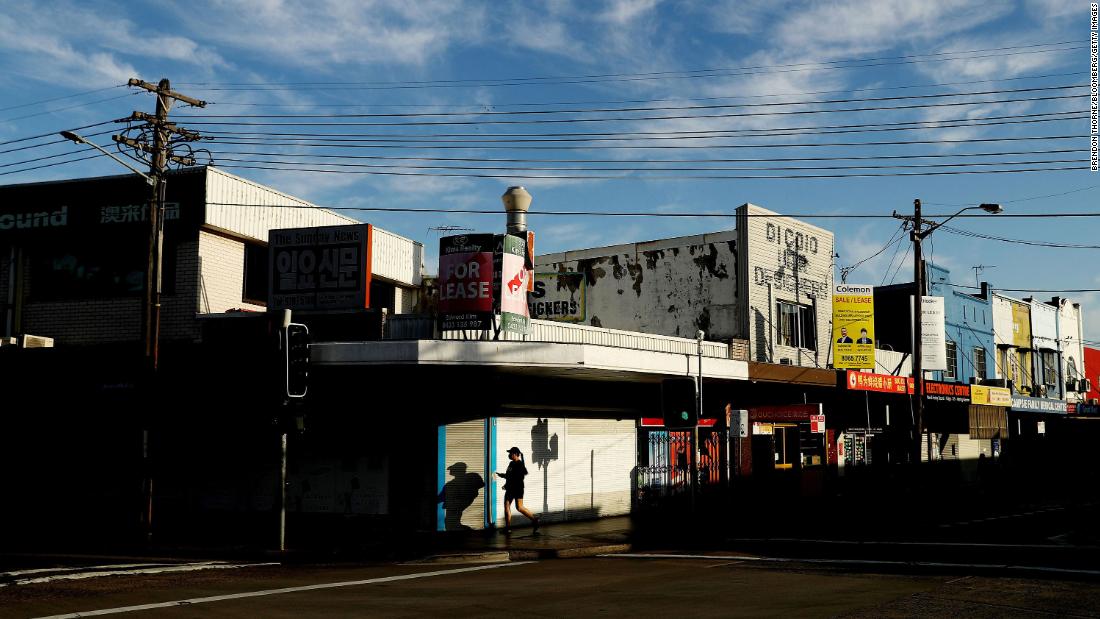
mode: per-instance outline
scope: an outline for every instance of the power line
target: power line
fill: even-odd
[[[1011,203],[1015,203],[1055,197],[1059,197],[1093,189],[1100,188],[1100,185],[1091,185],[1089,186],[1058,193],[1035,196],[1010,200],[1001,200],[998,202],[1004,204]],[[978,201],[967,203],[950,203],[924,202],[924,204],[936,206],[945,206],[954,207],[971,206]]]
[[[828,61],[815,63],[797,63],[782,65],[765,65],[719,69],[705,69],[690,71],[629,74],[598,74],[586,76],[553,76],[485,79],[378,82],[303,82],[278,84],[269,82],[231,83],[227,86],[212,86],[217,82],[197,82],[188,84],[205,91],[332,90],[386,90],[554,85],[708,78],[730,76],[798,72],[816,70],[821,71],[974,59],[1071,51],[1088,48],[1087,41],[1068,41],[1060,43],[1009,47],[903,56]],[[996,50],[1003,53],[971,56],[962,55]],[[1050,47],[1071,44],[1076,46],[1051,49],[1033,49],[1040,47]],[[893,62],[876,62],[880,60],[897,60]],[[840,63],[861,63],[844,65]],[[1004,51],[1012,49],[1022,51]]]
[[[231,169],[251,169],[341,174],[461,178],[537,179],[575,180],[715,180],[760,179],[792,180],[797,179],[850,178],[925,176],[976,174],[991,174],[1085,170],[1090,170],[1089,165],[1007,169],[910,172],[841,174],[779,175],[581,175],[486,174],[476,173],[407,172],[369,170],[338,170],[298,167],[280,167],[257,165],[242,165],[235,164],[219,166]]]
[[[519,138],[572,137],[599,137],[656,136],[652,139],[672,139],[668,136],[680,136],[693,139],[704,139],[708,136],[727,137],[766,137],[778,135],[798,135],[836,133],[858,133],[864,131],[823,131],[830,129],[860,129],[890,131],[963,127],[1088,119],[1089,109],[1076,110],[920,121],[900,121],[881,123],[869,123],[760,128],[593,132],[489,133],[479,131],[475,133],[348,133],[224,131],[210,130],[206,134],[216,136],[222,135],[249,138],[315,139],[347,137],[366,138],[408,138],[413,139],[436,138],[508,138],[514,141]],[[1041,121],[1024,121],[1017,123],[983,122],[1013,119],[1045,119]],[[920,125],[903,129],[894,129],[907,125]]]
[[[756,99],[783,96],[803,96],[863,92],[887,91],[926,88],[937,88],[953,86],[1028,80],[1048,79],[1058,77],[1087,76],[1087,72],[1072,72],[967,81],[856,88],[836,90],[789,92],[754,95],[696,97],[672,97],[645,99],[587,100],[533,102],[510,102],[451,104],[385,103],[278,103],[226,101],[208,102],[209,105],[226,106],[287,108],[301,107],[324,108],[473,108],[533,107],[553,105],[599,105],[656,103],[694,101],[710,101],[740,99]]]
[[[42,134],[9,140],[0,142],[0,145],[4,145],[23,142],[46,137],[52,137],[58,135],[59,130]],[[82,126],[70,128],[67,130],[74,131],[96,127],[116,122],[115,119]]]
[[[801,157],[734,158],[683,159],[602,159],[590,158],[576,159],[461,157],[400,156],[312,153],[300,153],[224,150],[216,149],[208,152],[214,155],[292,156],[303,158],[322,158],[360,160],[465,162],[498,163],[572,163],[579,164],[602,163],[626,163],[649,164],[664,163],[675,164],[714,163],[765,162],[875,160],[990,157],[1052,154],[1081,153],[1080,149],[1050,149],[1046,150],[961,153],[912,154],[896,155],[868,155]]]
[[[755,103],[693,105],[678,105],[634,107],[570,108],[562,109],[505,111],[499,110],[464,112],[431,112],[328,114],[239,114],[235,115],[203,114],[191,114],[180,117],[189,119],[208,118],[412,118],[429,117],[512,116],[562,114],[585,114],[631,112],[701,110],[740,108],[758,108],[800,105],[827,105],[852,103],[939,99],[953,97],[994,95],[1016,93],[1054,91],[1063,91],[1087,88],[1087,84],[1065,85],[1008,89],[915,95],[904,95],[885,97],[873,97]]]
[[[339,168],[451,170],[517,171],[522,172],[534,171],[605,172],[639,172],[658,171],[681,172],[716,171],[769,171],[895,169],[958,168],[1002,165],[1007,166],[1039,165],[1073,163],[1081,163],[1081,158],[1045,160],[906,164],[871,164],[840,166],[749,166],[723,167],[715,165],[704,167],[613,167],[599,166],[567,167],[452,165],[412,164],[331,163],[327,162],[250,159],[223,157],[218,162],[246,163],[280,165],[318,165]]]
[[[53,141],[2,150],[0,150],[0,154],[15,152],[50,146],[58,144],[67,144],[71,141],[64,139],[59,139]],[[114,129],[86,134],[84,137],[96,137],[108,134],[114,133]]]
[[[101,103],[113,101],[125,98],[138,93],[127,93],[122,95],[85,102],[75,104],[59,108],[51,109],[6,119],[0,120],[0,122],[11,122],[44,115],[52,114],[60,112]]]
[[[688,114],[653,116],[628,116],[593,118],[575,118],[561,119],[545,118],[522,120],[413,121],[396,123],[360,122],[257,122],[253,121],[241,122],[196,120],[198,116],[187,117],[192,125],[235,126],[266,126],[273,127],[292,126],[371,126],[392,127],[415,126],[463,126],[561,124],[650,121],[659,120],[691,120],[825,114],[876,111],[893,111],[983,105],[1030,103],[1035,102],[1083,98],[1089,95],[1084,93],[1080,95],[1058,95],[959,102],[923,103],[905,105],[852,107],[836,109],[790,110],[780,111],[723,113],[719,114]],[[366,115],[328,115],[329,118],[357,117]]]
[[[940,227],[946,231],[957,235],[974,238],[978,238],[1016,244],[1052,248],[1077,249],[1100,249],[1100,245],[1096,245],[1065,243],[1050,242],[1021,239],[1016,239],[1003,237],[945,226]]]
[[[85,91],[72,94],[54,97],[16,105],[0,108],[0,112],[23,108],[52,102],[72,98],[93,94],[126,86],[123,84],[117,84],[111,86]]]
[[[103,153],[95,153],[95,154],[83,156],[76,158],[63,161],[57,161],[46,164],[14,170],[11,170],[0,172],[0,176],[13,174],[35,170],[54,167],[71,163],[89,160],[103,156]]]
[[[1064,289],[1041,289],[1019,288],[1004,288],[991,286],[990,289],[994,292],[1038,293],[1047,294],[1072,293],[1100,293],[1100,289],[1094,288]],[[945,282],[940,283],[953,287],[980,290],[981,287]]]
[[[846,281],[847,274],[856,269],[863,264],[881,254],[896,242],[897,237],[904,232],[905,226],[903,222],[883,247],[874,253],[850,265],[840,269],[842,281]]]
[[[304,209],[321,208],[332,211],[394,212],[399,213],[436,213],[457,214],[500,215],[500,209],[429,208],[395,207],[355,207],[321,206],[306,204],[266,204],[242,202],[207,201],[209,205],[241,207]],[[733,218],[737,213],[689,212],[608,211],[579,211],[575,210],[555,211],[530,210],[528,214],[532,216],[600,216],[623,217],[686,218]],[[893,215],[869,213],[750,213],[743,215],[752,218],[772,219],[777,218],[811,219],[894,219]],[[1053,218],[1072,217],[1100,217],[1100,211],[1077,213],[1028,213],[1002,214],[997,217]],[[988,215],[968,214],[964,213],[957,217],[988,217]],[[924,215],[930,218],[948,217],[947,213]]]
[[[926,140],[905,140],[862,142],[793,143],[682,145],[603,145],[594,146],[522,145],[529,140],[520,140],[520,144],[470,146],[430,143],[418,145],[406,143],[402,144],[385,143],[381,140],[366,140],[369,144],[340,144],[332,145],[321,143],[246,142],[215,139],[218,144],[306,147],[388,149],[426,149],[491,150],[496,149],[519,150],[614,150],[618,149],[637,150],[706,150],[748,148],[752,149],[779,148],[854,147],[913,145],[924,144],[932,145],[1045,140],[1049,141],[1087,139],[1087,134],[1075,135],[1056,135]],[[545,142],[565,141],[554,139]],[[743,136],[748,137],[764,137],[760,136]]]

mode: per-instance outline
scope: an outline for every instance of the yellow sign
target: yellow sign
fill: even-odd
[[[1011,391],[1007,388],[976,385],[971,385],[971,403],[981,405],[1008,406],[1012,405]]]
[[[872,286],[849,285],[841,284],[834,287],[832,318],[833,367],[839,369],[875,369],[874,336],[874,302]]]

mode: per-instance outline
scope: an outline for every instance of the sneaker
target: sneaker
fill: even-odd
[[[540,519],[539,517],[535,517],[533,521],[533,532],[536,533],[538,532],[540,525]]]

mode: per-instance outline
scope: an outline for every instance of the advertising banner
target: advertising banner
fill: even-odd
[[[584,323],[586,319],[586,281],[583,273],[569,272],[561,273],[536,273],[532,292],[529,299],[530,316],[534,318],[554,321]]]
[[[443,330],[490,329],[492,324],[493,310],[493,260],[496,238],[491,233],[443,237],[440,242],[439,263],[439,311]]]
[[[833,346],[833,366],[838,369],[871,369],[875,368],[874,345],[874,299],[872,286],[850,285],[841,284],[835,286],[832,302]]]
[[[825,415],[811,415],[810,419],[811,427],[811,433],[821,434],[825,433],[826,425]]]
[[[370,223],[353,225],[271,230],[269,234],[269,309],[329,310],[369,308],[369,293],[371,278],[371,263],[370,246],[372,229]]]
[[[1008,388],[977,385],[971,385],[971,403],[979,405],[1006,406],[1012,406],[1012,401],[1011,392]]]
[[[849,370],[847,374],[848,389],[852,390],[891,393],[910,394],[914,393],[914,380],[910,377],[889,375],[861,372]]]
[[[529,272],[526,267],[526,239],[511,235],[503,235],[500,239],[500,272],[496,275],[499,279],[501,322],[501,330],[522,335],[528,333],[529,313],[527,298]]]
[[[924,371],[947,370],[945,309],[943,297],[923,296],[921,305],[922,353],[921,358]],[[910,299],[912,308],[912,296]]]

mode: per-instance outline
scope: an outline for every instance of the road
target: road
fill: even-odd
[[[271,565],[149,574],[129,574],[0,586],[0,617],[35,617],[99,611],[105,616],[208,617],[482,616],[493,613],[533,616],[694,616],[907,617],[1100,616],[1100,582],[967,575],[956,570],[942,573],[876,574],[834,566],[751,561],[729,552],[676,558],[594,558],[522,562],[288,566]]]

